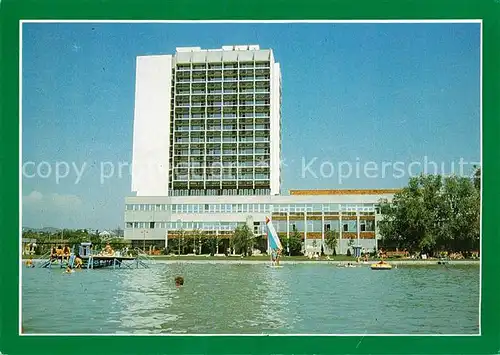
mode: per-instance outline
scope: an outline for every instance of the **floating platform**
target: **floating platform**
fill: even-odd
[[[381,261],[377,263],[371,265],[371,269],[374,270],[391,270],[393,266],[383,261]]]

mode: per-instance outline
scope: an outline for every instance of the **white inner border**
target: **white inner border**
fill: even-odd
[[[480,193],[481,197],[480,216],[480,250],[479,311],[479,334],[474,334],[93,334],[60,334],[54,333],[22,334],[22,257],[19,266],[19,336],[182,336],[296,336],[346,336],[351,337],[396,336],[436,336],[440,337],[461,336],[482,336],[481,317],[482,289],[482,229],[483,175],[483,153],[482,149],[483,135],[482,115],[483,55],[483,24],[481,19],[473,20],[456,19],[454,20],[19,20],[19,27],[19,168],[19,234],[19,255],[22,255],[22,131],[22,63],[23,23],[130,23],[134,24],[145,23],[167,24],[172,23],[266,23],[309,23],[313,24],[326,23],[351,23],[355,24],[368,23],[480,23],[480,29],[480,151],[481,185]]]

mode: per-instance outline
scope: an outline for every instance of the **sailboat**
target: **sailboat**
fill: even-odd
[[[271,263],[268,267],[279,268],[283,267],[279,263],[279,259],[283,248],[281,242],[273,225],[270,218],[266,217],[266,221],[268,241],[269,248],[271,252]],[[276,258],[272,257],[276,254]]]

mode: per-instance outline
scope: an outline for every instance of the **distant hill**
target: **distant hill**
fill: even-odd
[[[61,231],[61,229],[59,228],[50,227],[38,228],[27,227],[23,227],[22,230],[23,232],[28,231],[38,232],[49,233],[56,233]]]

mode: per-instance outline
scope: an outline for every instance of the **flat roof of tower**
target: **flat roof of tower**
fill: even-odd
[[[232,45],[228,46],[222,46],[222,48],[212,49],[203,49],[200,47],[178,47],[176,48],[176,52],[190,52],[211,51],[233,51],[256,50],[260,50],[260,46],[258,45]]]

